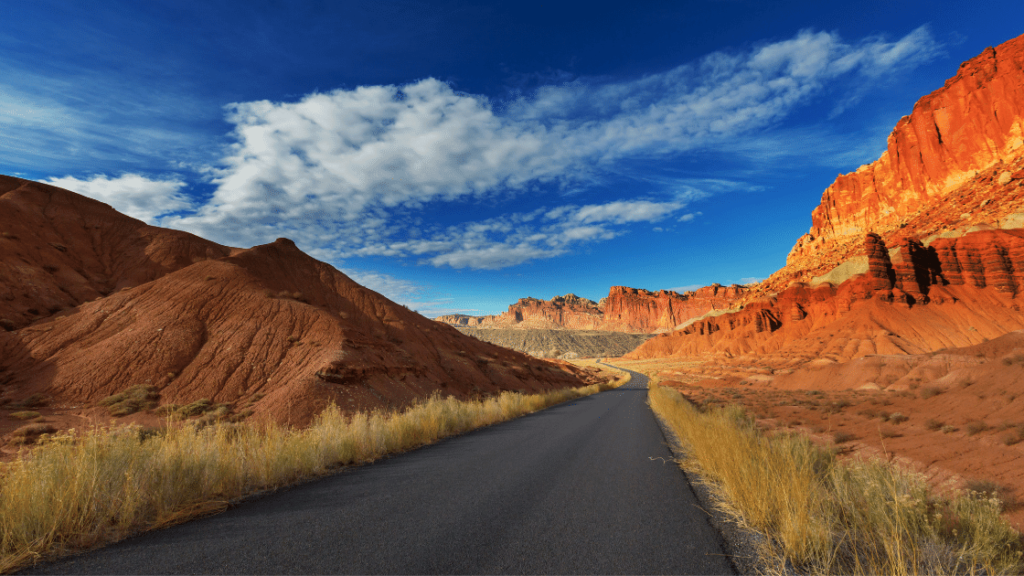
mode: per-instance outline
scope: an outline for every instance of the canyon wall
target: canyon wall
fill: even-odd
[[[901,119],[888,138],[886,150],[878,160],[851,173],[839,176],[823,193],[820,205],[813,211],[810,232],[799,239],[788,257],[786,271],[790,277],[802,271],[836,264],[857,252],[859,239],[867,232],[877,232],[891,244],[898,244],[901,232],[923,238],[931,234],[967,229],[976,225],[1013,228],[1024,225],[1023,165],[1024,149],[1024,35],[999,45],[962,64],[954,77],[916,103],[911,114]]]
[[[451,315],[437,317],[437,321],[459,327],[594,330],[639,333],[654,333],[668,331],[690,320],[712,311],[729,309],[735,301],[746,293],[746,287],[736,285],[725,287],[716,284],[681,294],[665,290],[653,292],[647,290],[618,286],[611,287],[608,296],[599,303],[571,294],[556,297],[546,301],[534,298],[524,298],[509,306],[508,311],[500,315],[480,316]]]
[[[1024,283],[1024,39],[1022,35],[967,61],[945,85],[918,101],[910,115],[901,119],[889,137],[887,149],[878,160],[838,179],[824,191],[821,203],[813,212],[810,232],[799,239],[787,259],[786,266],[736,300],[738,312],[708,317],[649,341],[631,354],[636,357],[757,354],[760,362],[777,353],[777,365],[814,358],[839,361],[871,354],[919,354],[949,347],[974,345],[1024,327],[1021,294]]]

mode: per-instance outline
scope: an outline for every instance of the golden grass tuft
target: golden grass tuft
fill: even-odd
[[[1000,515],[1000,500],[978,492],[955,492],[949,497],[938,496],[921,476],[882,460],[837,460],[832,452],[813,444],[806,437],[790,434],[763,435],[740,408],[733,406],[700,412],[674,390],[652,385],[648,396],[651,405],[669,424],[685,445],[687,457],[680,465],[702,477],[709,484],[722,511],[747,526],[765,535],[763,552],[774,573],[796,572],[811,574],[1021,573],[1022,539]]]
[[[0,465],[0,572],[6,572],[48,558],[120,539],[130,534],[177,523],[199,515],[224,509],[232,499],[329,473],[340,466],[369,462],[385,455],[409,450],[447,437],[530,413],[569,400],[617,387],[623,381],[532,395],[509,392],[479,401],[465,401],[435,395],[399,413],[374,412],[345,415],[335,406],[328,407],[306,428],[294,429],[273,424],[258,426],[248,423],[218,423],[203,427],[169,419],[165,429],[116,428],[64,433],[43,438],[35,449],[23,452],[16,461]],[[37,437],[41,430],[32,429],[27,435]]]

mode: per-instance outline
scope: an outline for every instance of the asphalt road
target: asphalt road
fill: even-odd
[[[467,574],[697,574],[734,573],[721,541],[670,454],[661,431],[646,403],[646,376],[635,373],[631,384],[471,433],[238,505],[225,513],[134,538],[55,563],[36,566],[30,573],[77,574],[153,574],[176,573],[215,574]]]

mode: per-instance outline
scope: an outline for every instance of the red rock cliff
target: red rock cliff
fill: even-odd
[[[725,287],[716,284],[683,294],[664,290],[656,292],[620,286],[611,287],[608,296],[599,303],[570,294],[546,301],[533,298],[524,298],[509,306],[508,311],[500,315],[476,317],[457,315],[437,317],[437,321],[457,326],[508,327],[531,329],[575,329],[649,333],[670,330],[687,321],[711,311],[728,309],[746,292],[746,288],[736,285]]]
[[[741,311],[701,319],[678,331],[652,339],[627,356],[635,358],[721,354],[726,356],[781,353],[787,358],[823,357],[841,361],[872,354],[920,354],[948,347],[976,344],[1024,327],[1024,314],[1018,296],[1024,293],[1024,229],[970,232],[959,238],[939,238],[927,245],[916,239],[906,238],[892,255],[879,235],[870,233],[862,239],[862,254],[868,257],[868,270],[836,286],[826,283],[813,289],[800,282],[773,296],[746,304]]]
[[[811,231],[799,240],[787,262],[798,267],[807,265],[806,258],[844,243],[853,251],[857,242],[850,243],[849,237],[858,238],[869,231],[885,235],[904,226],[927,207],[933,207],[980,176],[989,183],[1005,186],[1020,177],[1013,165],[1024,153],[1024,35],[992,48],[962,64],[957,73],[940,88],[919,100],[910,115],[902,118],[889,136],[886,150],[878,160],[851,173],[839,176],[823,193],[821,204],[813,211]],[[946,227],[955,228],[962,224],[974,224],[971,212],[963,212],[969,216],[960,219],[961,213],[943,215]],[[990,219],[995,220],[1007,214],[994,214]]]

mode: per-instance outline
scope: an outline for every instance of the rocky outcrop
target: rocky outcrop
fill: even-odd
[[[746,290],[743,286],[735,285],[726,287],[716,284],[690,292],[678,293],[664,290],[656,292],[619,286],[611,288],[604,304],[604,319],[601,329],[651,333],[670,330],[687,321],[712,311],[728,309],[738,298],[742,297]]]
[[[460,314],[454,314],[450,315],[442,315],[435,318],[436,321],[456,327],[478,327],[492,324],[496,316],[492,315],[482,316],[472,316]]]
[[[901,118],[888,138],[887,149],[878,160],[851,173],[839,176],[823,193],[821,203],[813,212],[810,232],[799,239],[787,259],[787,267],[778,275],[783,283],[803,277],[803,272],[820,273],[820,267],[830,268],[846,260],[858,250],[859,239],[867,232],[877,233],[894,247],[905,236],[924,238],[932,234],[966,230],[978,224],[1001,228],[1019,228],[1020,221],[1008,222],[1024,211],[1024,35],[986,51],[961,65],[956,75],[940,88],[917,102],[910,115]],[[778,281],[768,289],[774,291],[780,287]]]
[[[922,205],[933,204],[983,170],[1020,154],[1024,145],[1024,35],[994,48],[988,48],[980,55],[962,64],[956,76],[948,80],[944,86],[918,101],[910,115],[901,119],[889,137],[887,149],[877,161],[850,174],[842,175],[824,192],[820,206],[813,211],[811,235],[825,239],[890,229]],[[999,174],[997,182],[1009,183],[1010,174]]]
[[[957,238],[938,238],[927,244],[917,239],[905,239],[891,252],[878,234],[870,233],[863,237],[862,249],[868,260],[868,270],[837,285],[825,283],[813,288],[798,282],[774,296],[748,303],[739,311],[701,319],[677,331],[649,341],[627,356],[635,358],[721,354],[726,356],[783,353],[812,357],[824,354],[836,362],[873,354],[920,354],[946,347],[972,345],[1024,327],[1024,311],[1015,297],[1024,291],[1024,229],[976,231]]]
[[[653,292],[647,290],[618,286],[610,288],[608,296],[599,303],[570,294],[546,301],[533,298],[524,298],[509,306],[508,311],[500,315],[475,317],[459,315],[437,317],[437,321],[459,327],[594,330],[636,333],[654,333],[668,331],[692,319],[713,311],[729,309],[736,300],[744,296],[747,288],[737,285],[726,287],[715,284],[691,292],[679,293],[664,290]]]
[[[332,401],[344,410],[403,407],[436,392],[465,398],[511,390],[534,392],[583,383],[582,373],[572,367],[555,365],[460,334],[456,329],[433,322],[359,285],[333,267],[306,255],[287,239],[247,249],[225,247],[185,233],[151,227],[120,214],[108,206],[56,187],[3,176],[0,180],[0,352],[0,406],[36,396],[49,399],[46,416],[61,421],[56,411],[73,421],[108,415],[96,402],[134,386],[144,386],[163,403],[187,404],[202,399],[274,421],[302,425]],[[17,422],[0,414],[0,433]]]

